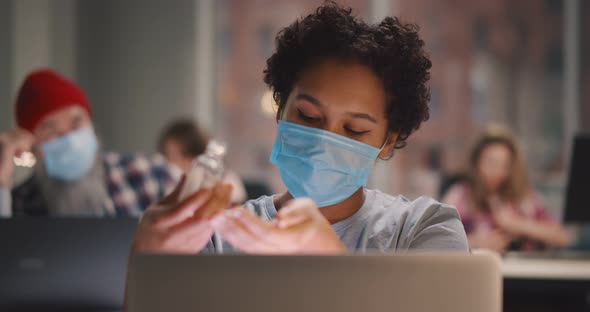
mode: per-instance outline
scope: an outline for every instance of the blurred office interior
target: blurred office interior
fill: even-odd
[[[13,104],[17,88],[29,71],[50,66],[84,87],[93,108],[95,122],[104,149],[122,152],[154,152],[157,134],[167,122],[178,117],[192,117],[213,136],[228,141],[228,165],[245,179],[264,182],[275,192],[285,189],[276,171],[268,162],[276,125],[273,101],[262,80],[262,70],[274,47],[274,34],[289,22],[317,6],[322,1],[229,1],[117,1],[33,0],[3,1],[1,5],[0,52],[0,131],[14,128]],[[561,216],[569,153],[573,134],[587,129],[590,117],[589,98],[590,69],[588,33],[590,5],[585,1],[533,0],[521,1],[347,0],[342,3],[352,7],[361,18],[375,22],[389,15],[396,15],[405,21],[417,23],[432,59],[430,119],[390,161],[380,163],[370,183],[387,192],[414,198],[420,195],[439,197],[443,178],[461,171],[472,140],[490,124],[501,124],[510,128],[522,142],[532,182],[555,215]]]
[[[285,190],[277,171],[268,161],[276,131],[275,109],[272,96],[261,79],[266,60],[273,52],[275,35],[283,27],[323,3],[318,0],[126,0],[79,1],[75,0],[0,0],[0,132],[14,128],[14,104],[16,93],[25,76],[32,70],[50,67],[78,83],[85,91],[93,108],[93,117],[102,148],[107,151],[155,153],[158,135],[166,124],[179,117],[192,118],[213,137],[224,141],[228,144],[227,165],[247,183],[264,185],[274,193]],[[559,219],[563,217],[567,180],[573,139],[576,134],[590,131],[590,0],[344,0],[338,2],[352,7],[358,16],[368,21],[377,22],[389,15],[399,16],[403,21],[417,23],[432,60],[430,118],[389,161],[379,161],[369,185],[391,194],[402,194],[411,199],[425,195],[440,199],[448,180],[463,170],[472,141],[489,125],[499,124],[510,129],[522,145],[531,182],[551,213]],[[30,168],[18,167],[15,184],[24,180],[31,172]]]

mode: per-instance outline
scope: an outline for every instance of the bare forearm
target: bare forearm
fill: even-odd
[[[568,235],[565,231],[560,224],[553,224],[531,220],[527,220],[519,229],[520,235],[543,243],[550,246],[560,247],[564,247],[568,245],[570,240]]]

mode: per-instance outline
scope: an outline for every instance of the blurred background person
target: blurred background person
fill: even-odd
[[[470,154],[468,165],[464,179],[452,186],[444,198],[443,202],[456,206],[461,216],[471,248],[485,248],[502,252],[508,249],[527,251],[536,250],[546,247],[564,247],[568,245],[568,236],[557,220],[548,213],[542,201],[529,184],[526,167],[516,141],[508,131],[499,127],[491,127],[478,139]]]
[[[274,36],[285,24],[320,5],[324,0],[194,1],[171,1],[143,0],[141,6],[132,1],[13,1],[0,2],[0,72],[0,133],[17,128],[13,102],[27,73],[37,68],[53,68],[81,86],[92,106],[92,123],[99,135],[102,150],[130,153],[155,152],[157,139],[168,122],[178,116],[190,118],[214,137],[223,137],[233,152],[227,155],[227,165],[243,179],[248,195],[252,181],[271,187],[271,191],[260,191],[259,196],[286,191],[277,171],[268,161],[276,133],[276,102],[260,76],[274,50]],[[439,189],[451,183],[438,183],[439,178],[462,170],[472,142],[492,121],[506,125],[518,138],[526,159],[530,185],[550,216],[567,216],[566,203],[571,144],[575,133],[590,131],[590,85],[590,5],[590,1],[564,1],[532,0],[528,1],[410,0],[338,0],[341,4],[353,7],[359,17],[376,24],[388,15],[397,15],[404,21],[422,25],[419,32],[433,63],[429,86],[431,90],[430,118],[410,140],[408,146],[389,161],[378,162],[368,186],[392,194],[405,194],[410,200],[425,194],[442,200]],[[17,164],[10,187],[24,182],[31,170]],[[550,311],[548,297],[531,293],[532,301]],[[571,302],[571,288],[567,291],[555,301]],[[583,311],[573,308],[553,307],[554,311]],[[567,229],[571,230],[578,224],[568,220]],[[579,299],[586,302],[586,288]]]
[[[18,93],[15,107],[18,129],[0,133],[0,204],[6,216],[139,216],[145,208],[165,195],[166,191],[178,181],[179,174],[174,174],[161,156],[147,157],[139,155],[126,156],[115,153],[102,153],[91,117],[91,108],[84,93],[77,85],[49,69],[33,71],[27,76]],[[10,191],[14,169],[13,158],[30,150],[35,156],[37,163],[30,178]]]
[[[195,122],[189,119],[179,119],[169,123],[163,130],[158,143],[158,150],[166,159],[171,165],[175,166],[185,174],[190,170],[193,160],[198,156],[204,153],[209,140],[208,136],[203,130],[199,128]],[[231,203],[236,204],[243,204],[248,198],[244,185],[240,177],[236,173],[225,167],[223,179],[224,183],[232,185]]]

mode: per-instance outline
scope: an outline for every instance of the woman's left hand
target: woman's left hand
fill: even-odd
[[[347,250],[336,234],[329,223],[322,215],[314,202],[309,199],[295,199],[280,210],[276,219],[271,222],[262,220],[245,208],[240,206],[225,211],[214,218],[211,222],[214,228],[230,243],[236,248],[246,253],[267,254],[329,254],[342,253]]]
[[[494,210],[493,214],[495,221],[500,228],[504,231],[513,236],[518,236],[522,234],[522,228],[526,223],[526,219],[521,216],[514,211],[511,206],[504,206],[504,207]]]

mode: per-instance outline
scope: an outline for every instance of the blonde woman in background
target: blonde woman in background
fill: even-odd
[[[497,127],[491,128],[478,139],[470,154],[465,182],[458,183],[450,189],[442,202],[456,206],[460,214],[471,248],[484,248],[502,252],[508,249],[527,251],[536,250],[548,247],[563,247],[568,245],[569,239],[561,225],[546,209],[542,201],[529,184],[526,168],[517,143],[508,131]]]

